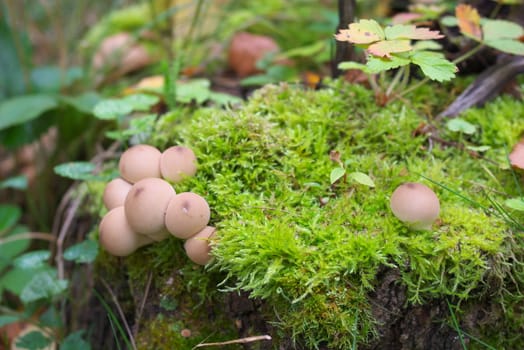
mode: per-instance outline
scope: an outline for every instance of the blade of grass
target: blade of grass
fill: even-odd
[[[353,327],[352,341],[351,350],[357,350],[357,329],[359,317],[359,310],[357,309],[355,320]]]
[[[463,331],[459,327],[457,319],[450,303],[448,299],[446,299],[447,304],[452,318],[453,326],[457,333],[458,334],[461,345],[464,350],[467,350],[467,347],[465,343],[463,335]]]
[[[94,290],[94,293],[98,300],[99,300],[103,307],[106,311],[110,320],[113,320],[115,326],[126,344],[127,349],[136,349],[136,347],[128,338],[129,335],[126,332],[116,316],[112,310],[109,306],[105,301],[98,291]]]

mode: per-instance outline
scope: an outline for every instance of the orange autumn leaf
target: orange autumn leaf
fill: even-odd
[[[471,6],[465,4],[461,4],[456,7],[455,13],[458,23],[459,28],[463,34],[473,39],[478,41],[482,40],[482,31],[480,25],[480,16],[477,10]]]

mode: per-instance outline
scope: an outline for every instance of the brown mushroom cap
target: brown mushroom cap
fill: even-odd
[[[175,194],[175,191],[169,183],[159,178],[146,178],[135,183],[132,187],[125,201],[124,206],[127,219],[131,228],[138,233],[148,235],[154,235],[165,229],[164,220],[166,209],[171,199]]]
[[[106,208],[110,210],[123,205],[126,197],[132,186],[133,185],[126,181],[121,178],[115,178],[109,182],[106,186],[104,190],[103,197],[103,202]]]
[[[99,241],[106,251],[115,256],[125,256],[129,255],[142,246],[153,242],[153,240],[146,236],[137,234],[129,225],[124,211],[124,207],[120,206],[109,211],[101,220],[99,228]]]
[[[209,226],[207,226],[195,235],[187,240],[184,245],[185,250],[190,260],[197,264],[202,265],[206,265],[210,261],[212,257],[210,254],[211,248],[209,244],[209,240],[214,236],[216,232],[216,228]]]
[[[197,161],[194,152],[189,148],[182,146],[173,146],[164,151],[160,159],[160,169],[162,177],[167,180],[176,183],[180,182],[186,177],[192,176],[196,173],[197,167]]]
[[[396,217],[400,220],[406,223],[412,228],[418,230],[429,230],[434,221],[439,217],[440,205],[439,200],[435,193],[428,187],[420,183],[406,183],[399,186],[393,193],[390,200],[390,207]]]
[[[131,183],[135,183],[145,178],[154,177],[161,178],[160,169],[160,162],[161,152],[153,146],[143,144],[139,144],[127,149],[121,156],[119,163],[119,169],[122,178]]]
[[[209,223],[210,217],[210,209],[208,204],[204,198],[192,192],[183,192],[172,197],[167,207],[165,218],[165,225],[169,232],[178,238],[184,239],[188,238],[201,230]]]

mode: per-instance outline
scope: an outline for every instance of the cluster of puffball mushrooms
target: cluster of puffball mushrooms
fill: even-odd
[[[206,199],[192,192],[176,193],[170,182],[176,184],[186,177],[195,175],[197,169],[196,156],[192,150],[183,146],[173,146],[161,152],[153,146],[141,144],[131,147],[122,153],[119,162],[120,177],[111,181],[106,185],[103,196],[103,203],[109,211],[102,219],[99,228],[99,240],[104,249],[114,256],[128,256],[141,246],[164,240],[172,235],[180,239],[186,239],[184,246],[188,258],[197,264],[204,265],[211,259],[209,241],[215,233],[215,228],[208,225],[210,218],[210,209]]]

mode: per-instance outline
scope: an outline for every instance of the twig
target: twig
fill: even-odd
[[[198,348],[204,347],[221,346],[235,344],[244,344],[259,341],[268,340],[272,340],[271,336],[267,335],[262,335],[260,336],[255,336],[237,339],[235,340],[226,341],[222,342],[204,343],[197,344],[193,349]]]
[[[120,305],[116,296],[106,281],[102,278],[101,279],[102,283],[109,293],[117,309],[117,311],[122,321],[130,339],[131,344],[134,350],[136,350],[137,349],[134,337],[132,332],[126,319],[123,311]]]
[[[64,221],[61,227],[56,244],[56,253],[55,260],[57,264],[58,276],[59,279],[64,279],[65,275],[64,269],[63,252],[63,244],[78,209],[79,208],[83,198],[81,195],[80,198],[75,199],[72,203],[68,210]]]
[[[151,285],[153,275],[152,271],[150,271],[148,277],[144,294],[135,318],[135,321],[134,334],[137,334],[138,332],[140,321],[145,305]]]
[[[55,242],[56,239],[54,235],[49,233],[37,232],[26,232],[24,233],[16,234],[3,239],[0,239],[0,245],[15,241],[27,239],[35,239],[44,240],[52,242]]]

